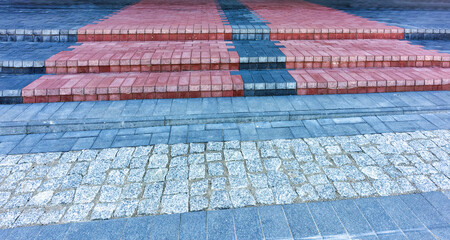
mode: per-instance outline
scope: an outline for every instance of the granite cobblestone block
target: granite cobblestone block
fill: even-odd
[[[1,228],[38,225],[42,223],[64,223],[98,219],[106,219],[170,213],[183,213],[191,211],[298,203],[315,201],[387,196],[434,191],[449,191],[450,183],[445,165],[449,155],[446,145],[450,136],[447,130],[400,133],[369,134],[363,135],[251,141],[235,141],[146,146],[141,147],[109,148],[98,150],[67,151],[51,153],[0,155],[0,200]],[[313,219],[324,222],[319,225],[320,234],[328,235],[343,234],[342,229],[352,226],[352,219],[346,219],[340,227],[325,224],[335,218],[330,214],[331,204],[308,203]],[[379,207],[362,201],[354,200],[374,230],[371,234],[380,234],[392,228],[392,221],[400,221],[395,217],[391,222],[379,223],[378,218],[388,219],[383,211],[376,215],[371,214]],[[275,231],[270,221],[262,225],[262,231]],[[264,208],[265,219],[276,209]],[[340,147],[350,143],[357,147],[348,149]],[[334,205],[355,210],[354,205]],[[423,146],[419,149],[409,148],[419,143]],[[350,234],[359,236],[358,229],[354,229]],[[288,212],[286,216],[291,219],[293,212]],[[420,201],[414,198],[407,201]],[[338,215],[345,213],[337,210]]]

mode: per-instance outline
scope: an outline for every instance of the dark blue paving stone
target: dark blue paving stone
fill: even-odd
[[[288,139],[295,138],[290,130],[290,128],[265,128],[263,129],[257,129],[257,130],[259,137],[260,140],[264,140],[281,139]]]
[[[235,129],[227,129],[223,131],[224,135],[224,141],[238,140],[242,139],[241,138],[239,130]]]
[[[151,145],[158,144],[167,144],[169,140],[169,132],[160,132],[162,133],[158,133],[152,134],[152,136],[150,142]]]
[[[295,239],[308,238],[315,238],[315,237],[319,238],[320,236],[313,219],[309,212],[308,207],[304,204],[294,204],[290,205],[284,205],[283,208],[291,231]]]
[[[161,215],[154,217],[154,220],[153,229],[151,232],[150,239],[178,239],[179,237],[180,218],[180,214],[172,214],[170,215]]]
[[[21,104],[21,90],[42,75],[36,74],[0,74],[0,104],[6,104],[17,103],[12,101],[15,99],[20,99]]]
[[[362,215],[358,208],[352,200],[343,200],[341,201],[336,201],[332,202],[333,207],[339,218],[346,229],[350,237],[354,237],[368,235],[375,235],[375,234],[369,224]]]
[[[305,120],[304,123],[305,127],[308,131],[312,138],[313,137],[317,137],[326,136],[327,134],[320,124],[316,121],[318,120]]]
[[[323,128],[328,134],[330,136],[341,136],[356,135],[360,134],[360,133],[356,127],[354,125],[350,124],[342,124],[338,125],[324,125]]]
[[[60,102],[58,103],[54,103],[50,104],[48,103],[44,103],[44,107],[39,109],[39,111],[37,111],[35,115],[32,116],[33,121],[34,120],[38,120],[47,119],[51,116],[57,111],[59,110],[59,108],[65,103]],[[35,104],[31,105],[34,106],[34,105]]]
[[[95,103],[96,102],[81,102],[77,107],[72,113],[72,117],[73,119],[77,119],[84,118],[89,111],[90,111]]]
[[[21,97],[0,97],[0,104],[19,104],[23,103],[23,98]]]
[[[417,122],[411,121],[405,121],[403,122],[385,122],[386,125],[395,132],[401,132],[416,131],[420,130],[420,126],[415,123]]]
[[[207,220],[206,216],[206,212],[202,211],[203,212],[195,212],[185,213],[181,214],[180,231],[180,239],[206,239],[207,235],[206,230]]]
[[[435,208],[436,208],[439,213],[446,218],[447,222],[450,223],[450,199],[445,195],[441,192],[429,192],[425,193],[422,193],[422,196]]]
[[[319,231],[323,237],[336,238],[346,238],[347,234],[345,230],[334,211],[332,206],[330,202],[316,202],[314,203],[309,203],[307,204],[319,230]]]
[[[405,240],[407,239],[405,235],[401,232],[400,231],[396,231],[396,232],[383,233],[377,234],[378,238],[381,240]]]
[[[258,207],[262,228],[266,239],[287,239],[292,237],[282,206],[274,205],[275,206],[270,206]]]
[[[89,131],[79,131],[65,132],[62,138],[75,138],[92,137],[97,137],[99,135],[100,131],[98,130],[93,130]]]
[[[448,227],[434,227],[430,228],[430,231],[439,239],[450,239],[450,227],[446,226]]]
[[[41,226],[34,226],[32,227],[25,227],[15,228],[11,229],[7,238],[4,239],[11,240],[15,240],[30,239],[35,239],[41,229]]]
[[[89,137],[85,138],[78,138],[74,145],[73,146],[71,150],[77,150],[90,149],[94,143],[96,139],[96,137]]]
[[[108,130],[102,130],[99,134],[97,138],[92,147],[93,148],[106,148],[110,147],[114,140],[118,131],[117,129],[110,129]]]
[[[392,231],[400,231],[396,225],[383,208],[375,198],[368,198],[366,199],[358,199],[354,200],[358,207],[372,227],[374,231],[378,234],[383,232]]]
[[[292,133],[295,139],[296,138],[307,138],[311,137],[311,136],[308,131],[305,127],[292,127],[290,128]]]
[[[9,235],[12,230],[13,229],[0,229],[0,239],[6,239],[8,235]]]
[[[0,145],[0,153],[3,154],[7,154],[18,144],[15,142],[1,142]]]
[[[449,226],[444,218],[422,195],[418,194],[411,194],[405,195],[399,197],[415,214],[423,224],[431,230],[431,228],[440,228]]]
[[[437,50],[442,53],[450,53],[450,37],[449,38],[448,40],[411,40],[410,42],[415,45],[421,45],[425,49]],[[449,35],[450,36],[450,32]]]
[[[149,145],[152,135],[150,134],[140,134],[138,135],[125,135],[117,136],[111,146],[114,147],[138,146]]]
[[[67,151],[71,150],[77,139],[58,139],[56,140],[42,140],[32,148],[31,152],[35,153],[40,152],[46,152],[63,151]]]
[[[241,141],[251,140],[255,140],[258,139],[258,136],[255,125],[254,123],[243,123],[238,125],[241,136]]]
[[[267,91],[274,93],[278,91],[292,92],[296,91],[296,82],[287,70],[239,70],[241,71],[232,72],[231,75],[239,75],[242,77],[244,84],[244,90],[250,92],[255,92],[255,94],[261,93]]]
[[[135,3],[136,0],[115,1],[113,0],[77,1],[63,0],[59,1],[53,0],[47,0],[33,1],[28,0],[24,1],[4,1],[0,2],[0,16],[2,20],[0,23],[0,29],[76,29],[109,15],[129,4]]]
[[[282,46],[275,45],[275,41],[269,41],[266,40],[262,41],[234,41],[232,45],[235,48],[228,51],[237,51],[239,55],[239,70],[253,70],[276,69],[286,69],[286,57],[280,49]],[[267,72],[261,72],[259,75],[257,71],[252,73],[246,72],[242,72],[241,75],[246,78],[248,83],[252,81],[256,83],[260,83],[268,81],[268,79],[273,78],[271,74]],[[280,76],[279,72],[273,72],[274,76]],[[254,75],[249,78],[249,74]],[[283,81],[280,78],[279,81]]]
[[[188,134],[188,142],[200,142],[219,141],[223,141],[223,132],[220,130],[205,130],[203,131],[189,131]]]
[[[382,197],[377,199],[381,204],[387,213],[396,223],[403,231],[411,230],[415,229],[416,230],[424,230],[425,227],[414,214],[404,202],[397,196],[390,197]]]
[[[215,211],[208,211],[207,213],[208,235],[208,239],[226,240],[227,239],[235,239],[235,233],[233,219],[233,215],[232,210],[219,210]]]
[[[413,231],[404,231],[405,236],[406,234],[407,239],[414,240],[433,240],[435,239],[431,233],[427,230],[424,230],[420,231],[417,230]]]
[[[242,208],[238,209],[234,209],[233,211],[236,234],[237,239],[263,239],[263,236],[257,208]]]
[[[384,133],[392,131],[381,121],[376,117],[374,116],[368,116],[363,118],[376,132],[377,133]]]
[[[222,10],[219,13],[224,22],[229,24],[232,28],[233,32],[232,37],[233,40],[269,40],[270,36],[270,28],[266,24],[267,22],[261,19],[257,16],[244,5],[240,1],[234,0],[217,0],[219,10]]]
[[[36,239],[49,240],[57,240],[64,239],[66,233],[69,228],[70,224],[59,224],[57,225],[49,225],[41,227],[41,229],[39,233],[36,238]]]
[[[153,226],[153,222],[154,216],[149,216],[151,217],[143,217],[129,218],[126,223],[123,233],[123,235],[122,239],[124,240],[145,239],[149,239],[150,235]]]
[[[71,50],[67,47],[74,45],[74,43],[46,43],[24,42],[0,42],[0,60],[11,60],[34,61],[44,61],[58,52],[66,50]]]
[[[115,219],[113,220],[91,221],[92,222],[75,223],[71,224],[67,232],[65,239],[72,240],[72,239],[76,240],[87,239],[105,239],[111,240],[116,239],[120,239],[122,235],[124,227],[125,227],[126,219]]]

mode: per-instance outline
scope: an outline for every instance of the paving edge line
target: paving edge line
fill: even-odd
[[[101,130],[114,128],[116,129],[161,126],[169,126],[199,124],[234,123],[242,123],[264,121],[284,121],[307,120],[330,118],[340,118],[391,115],[422,114],[437,113],[450,111],[450,106],[434,106],[432,107],[414,107],[366,109],[342,109],[320,110],[288,111],[259,112],[243,113],[225,113],[199,114],[172,116],[134,117],[127,117],[119,119],[84,119],[80,120],[76,119],[49,120],[39,121],[20,121],[0,122],[0,135],[33,134],[42,133],[77,131]]]

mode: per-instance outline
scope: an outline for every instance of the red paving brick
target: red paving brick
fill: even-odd
[[[296,70],[290,70],[289,72],[297,82],[297,95],[330,94],[363,93],[390,92],[415,91],[450,90],[450,69],[446,68],[376,68],[368,69],[359,68],[355,69],[318,69]]]
[[[443,67],[447,68],[450,67],[450,54],[443,53],[433,50],[425,50],[419,45],[411,45],[408,41],[392,40],[369,39],[367,40],[300,40],[280,41],[277,45],[285,46],[281,50],[286,56],[286,68],[290,69],[313,68],[343,68],[366,67]]]
[[[41,77],[27,86],[22,91],[22,95],[25,103],[46,102],[75,101],[120,100],[139,99],[172,98],[224,97],[244,96],[242,76],[230,75],[230,71],[198,71],[194,72],[186,71],[185,72],[165,73],[111,73],[87,74],[45,75]]]
[[[223,25],[223,23],[214,0],[195,0],[187,2],[182,0],[144,0],[123,9],[116,14],[96,24],[91,24],[83,27],[78,30],[78,41],[82,42],[87,41],[166,41],[173,40],[177,41],[194,40],[232,40],[232,30],[230,25]]]
[[[267,25],[271,28],[271,40],[302,40],[335,39],[404,39],[404,30],[401,28],[370,20],[349,14],[344,12],[308,2],[295,0],[241,0],[248,8],[252,10],[258,15],[269,22]]]
[[[79,46],[75,46],[72,51],[63,51],[49,58],[45,63],[47,73],[65,74],[70,73],[89,73],[112,72],[155,72],[209,70],[237,70],[239,67],[239,59],[236,51],[228,51],[233,46],[227,46],[225,41],[203,41],[181,42],[159,41],[157,42],[93,42],[85,43]]]

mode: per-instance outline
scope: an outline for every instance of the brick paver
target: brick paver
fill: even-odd
[[[231,27],[224,25],[217,9],[215,1],[209,0],[196,0],[187,5],[186,2],[178,0],[162,1],[151,1],[145,0],[130,6],[120,11],[116,14],[96,24],[91,24],[83,27],[78,30],[78,41],[167,41],[171,40],[175,41],[198,40],[222,40],[226,39],[231,40]]]
[[[403,39],[403,29],[395,26],[389,26],[383,23],[372,21],[319,5],[303,1],[285,0],[280,1],[260,0],[243,0],[242,2],[257,14],[268,21],[268,25],[271,30],[271,34],[270,39],[277,40],[287,40],[302,39],[306,40],[319,39],[377,39],[381,38],[388,39]]]

